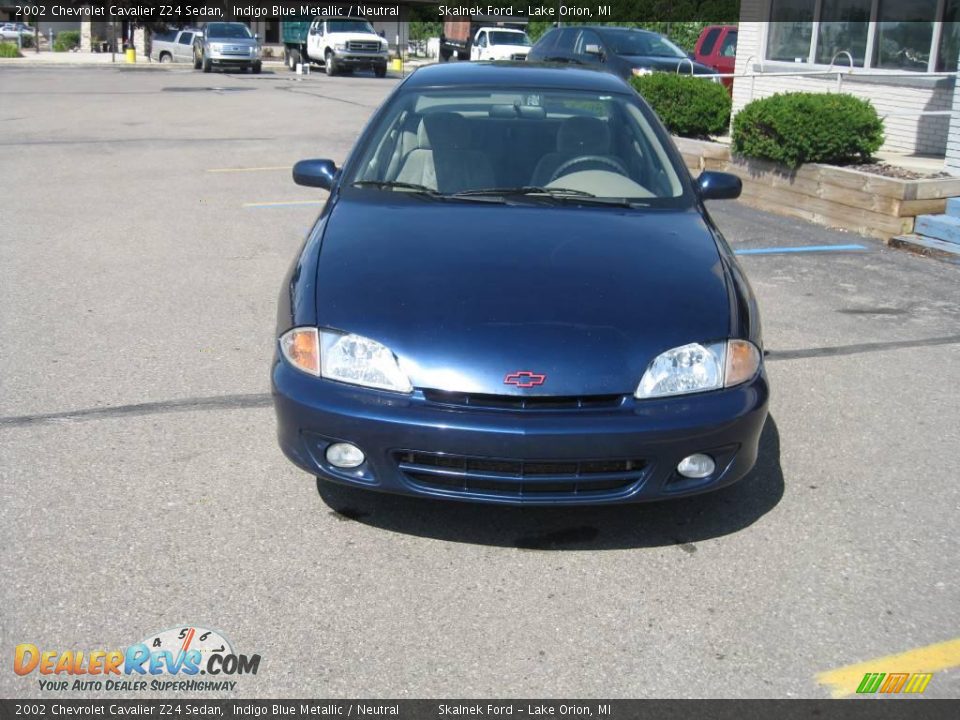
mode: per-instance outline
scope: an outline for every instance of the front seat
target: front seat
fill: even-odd
[[[530,183],[535,186],[545,186],[550,182],[554,173],[566,162],[582,156],[598,156],[608,158],[622,167],[622,163],[610,154],[611,139],[608,124],[596,118],[590,117],[571,117],[564,121],[557,133],[557,150],[542,157],[535,169]]]
[[[484,154],[469,148],[470,134],[467,121],[458,113],[444,112],[424,115],[418,130],[418,147],[407,155],[397,176],[397,181],[422,185],[446,193],[455,193],[463,190],[489,188],[495,186],[493,169],[488,159]]]

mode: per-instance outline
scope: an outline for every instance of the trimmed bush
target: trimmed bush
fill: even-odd
[[[16,58],[21,57],[18,47],[15,43],[3,42],[0,45],[0,58]]]
[[[72,50],[80,45],[80,31],[62,31],[56,34],[55,33],[53,48],[57,52],[63,52]]]
[[[733,118],[732,151],[741,156],[771,160],[795,169],[804,163],[826,163],[840,165],[869,161],[884,142],[883,124],[871,102],[846,94],[797,92],[776,95],[750,102]]]
[[[663,72],[656,72],[648,75],[631,77],[631,83],[637,91],[651,106],[671,133],[685,137],[700,138],[725,133],[729,125],[731,109],[731,97],[722,84],[689,75]]]

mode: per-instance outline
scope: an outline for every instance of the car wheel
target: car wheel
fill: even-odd
[[[440,58],[441,62],[446,62],[450,60],[452,56],[452,52],[448,49],[441,49],[439,55],[440,53]]]
[[[334,56],[332,52],[328,50],[325,54],[325,71],[328,76],[333,76],[336,74],[337,70]]]
[[[374,70],[376,78],[384,78],[387,73],[387,69],[386,65],[377,65]]]
[[[260,74],[262,70],[262,63],[260,62],[256,62],[252,67],[252,73],[255,74]]]
[[[209,58],[203,55],[202,62],[202,71],[205,73],[210,73],[212,69],[212,64]]]
[[[160,55],[159,59],[160,63],[168,63],[172,61],[172,57],[169,53],[165,52]]]
[[[291,71],[295,71],[297,64],[301,62],[300,55],[299,51],[295,50],[291,50],[288,54],[288,66]]]
[[[201,69],[201,60],[200,56],[195,53],[194,56],[194,61],[193,65],[195,70]]]

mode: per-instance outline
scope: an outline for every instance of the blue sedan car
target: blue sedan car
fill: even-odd
[[[403,82],[374,115],[341,169],[329,160],[303,160],[293,168],[296,183],[330,190],[329,197],[282,286],[272,381],[280,447],[297,466],[325,481],[405,495],[506,504],[606,504],[666,499],[712,490],[739,480],[754,465],[768,401],[758,310],[749,285],[703,201],[739,196],[741,182],[734,176],[709,171],[692,180],[668,134],[644,100],[616,76],[588,70],[545,66],[462,63],[421,68]]]

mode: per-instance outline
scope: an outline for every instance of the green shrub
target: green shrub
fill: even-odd
[[[818,162],[838,165],[868,161],[884,142],[883,124],[871,103],[847,94],[798,92],[776,95],[750,102],[733,119],[732,152],[748,157],[767,159],[795,168],[804,163]]]
[[[18,47],[15,43],[7,42],[2,42],[0,45],[0,58],[16,58],[21,57]]]
[[[63,52],[72,50],[80,45],[80,31],[62,31],[56,34],[55,33],[53,48],[55,52]]]
[[[632,85],[651,106],[671,133],[685,137],[703,137],[725,133],[729,124],[731,108],[731,100],[728,92],[722,84],[684,74],[657,72],[631,78]]]

